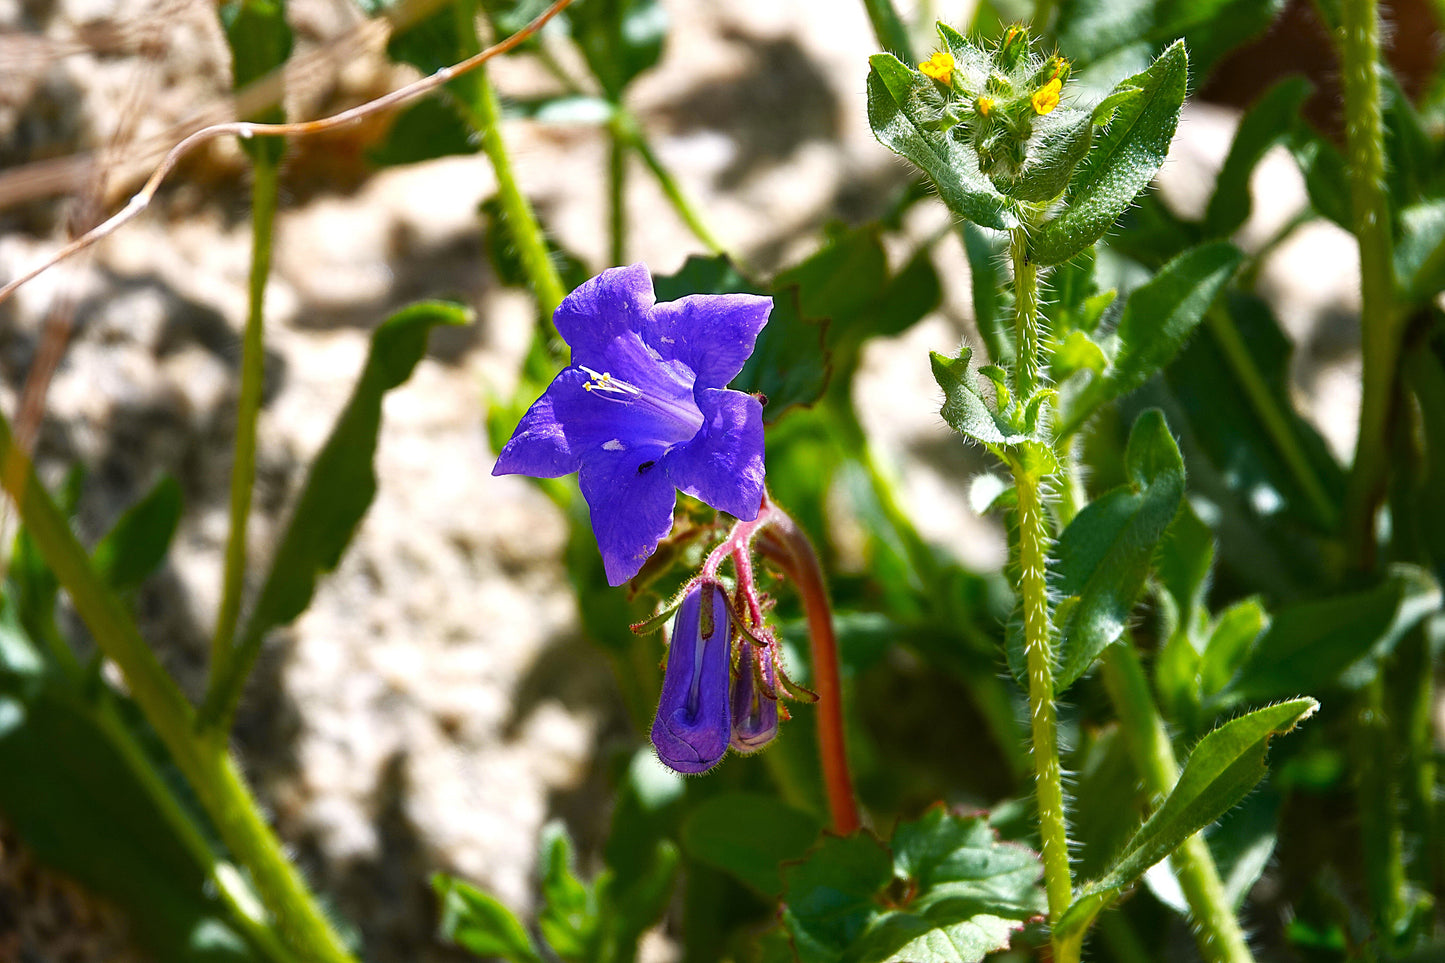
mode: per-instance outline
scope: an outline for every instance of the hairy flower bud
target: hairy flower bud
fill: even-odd
[[[688,591],[673,621],[666,669],[657,713],[650,735],[660,760],[676,771],[688,774],[706,772],[719,762],[727,750],[732,731],[732,717],[729,699],[731,675],[731,618],[725,593],[716,582],[698,581]]]
[[[731,746],[742,753],[756,752],[769,743],[777,734],[779,725],[779,708],[777,698],[777,676],[774,653],[771,648],[758,646],[745,639],[740,644],[738,676],[731,699],[733,720]]]

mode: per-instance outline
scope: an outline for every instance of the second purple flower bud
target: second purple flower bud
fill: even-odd
[[[661,761],[679,773],[703,773],[716,765],[727,751],[732,732],[732,715],[730,701],[732,623],[727,598],[718,582],[697,581],[689,589],[674,618],[663,684],[651,738]]]

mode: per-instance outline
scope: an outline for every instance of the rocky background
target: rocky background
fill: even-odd
[[[251,779],[310,876],[364,932],[372,960],[442,960],[426,876],[441,868],[470,878],[525,914],[532,901],[536,835],[547,818],[564,816],[585,845],[603,826],[595,761],[606,746],[633,741],[604,660],[586,645],[560,560],[566,529],[549,502],[520,478],[494,478],[482,421],[485,392],[510,391],[531,324],[528,297],[500,286],[488,270],[477,207],[495,188],[485,159],[475,155],[374,172],[362,152],[385,131],[376,126],[293,144],[287,159],[267,310],[268,375],[251,542],[253,570],[262,570],[294,493],[363,363],[368,332],[398,306],[422,296],[457,296],[477,309],[474,326],[438,335],[412,381],[388,397],[377,465],[381,491],[347,557],[303,619],[271,641],[249,689],[236,740]],[[94,538],[165,472],[182,482],[188,509],[166,568],[140,595],[143,630],[193,695],[200,691],[219,590],[249,248],[246,168],[233,144],[220,142],[183,164],[151,212],[93,250],[33,282],[0,310],[0,405],[13,416],[28,374],[45,366],[46,330],[70,328],[46,397],[35,450],[52,480],[75,462],[88,471],[78,515],[82,537]],[[909,174],[868,132],[862,82],[875,44],[861,4],[818,0],[666,0],[673,26],[664,62],[636,84],[631,104],[662,155],[724,241],[766,271],[812,251],[826,222],[871,218]],[[225,116],[229,64],[211,0],[0,0],[0,279],[12,277],[61,244],[68,228],[117,208],[183,123]],[[947,288],[944,308],[901,338],[869,348],[860,382],[861,409],[880,450],[894,462],[921,528],[980,568],[1002,564],[999,532],[970,513],[956,483],[962,456],[938,417],[926,349],[951,347],[969,332],[968,270],[956,237],[937,248]],[[1331,225],[1300,230],[1267,261],[1261,283],[1296,342],[1298,400],[1340,455],[1353,447],[1357,276],[1351,240]],[[129,960],[123,921],[32,863],[12,835],[0,831],[0,960]],[[595,267],[606,261],[605,141],[597,129],[512,122],[504,129],[523,187],[557,240]],[[287,90],[291,117],[319,117],[410,80],[385,60],[382,37],[347,0],[289,0],[304,71]],[[1198,211],[1230,141],[1238,110],[1198,103],[1188,107],[1161,189],[1181,211]],[[668,274],[699,247],[642,169],[632,171],[629,257]],[[1241,241],[1256,249],[1306,204],[1302,182],[1287,157],[1277,156],[1258,172],[1256,212]],[[502,63],[493,75],[504,96],[537,94],[551,81],[524,63]],[[942,206],[922,205],[908,226],[920,238],[945,226]],[[654,960],[672,953],[661,937],[647,945]]]

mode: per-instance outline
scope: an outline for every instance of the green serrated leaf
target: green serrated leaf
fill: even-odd
[[[1269,628],[1255,639],[1236,675],[1218,696],[1223,708],[1241,701],[1274,698],[1284,691],[1319,690],[1340,685],[1355,687],[1374,677],[1379,661],[1387,656],[1401,637],[1423,619],[1441,608],[1441,588],[1430,573],[1413,565],[1393,565],[1386,580],[1369,589],[1283,607],[1276,612]]]
[[[960,217],[984,227],[1005,231],[1019,224],[1018,218],[1008,207],[1006,200],[980,171],[973,150],[937,128],[942,108],[930,103],[932,81],[898,61],[891,53],[871,56],[867,88],[869,122],[879,143],[913,162],[932,179],[946,205]]]
[[[1107,129],[1095,137],[1093,147],[1080,165],[1059,214],[1038,227],[1030,236],[1029,257],[1041,265],[1057,264],[1072,258],[1101,238],[1149,184],[1164,160],[1175,131],[1186,88],[1189,61],[1182,42],[1175,42],[1148,69],[1119,83],[1117,90],[1137,88],[1137,92],[1116,104]]]
[[[1060,537],[1051,559],[1050,590],[1073,605],[1059,608],[1056,691],[1062,694],[1125,629],[1131,610],[1141,593],[1157,546],[1178,512],[1184,491],[1184,470],[1182,458],[1161,412],[1152,409],[1139,415],[1130,434],[1126,457],[1129,485],[1111,491],[1083,508]]]
[[[542,963],[542,957],[526,930],[511,912],[496,899],[462,881],[444,874],[436,874],[431,880],[441,906],[440,936],[477,955],[485,957],[498,957],[518,963]]]
[[[814,815],[792,808],[774,797],[746,792],[729,792],[708,798],[697,806],[684,821],[681,830],[681,843],[690,857],[730,873],[761,893],[775,898],[783,891],[780,864],[801,858],[814,844],[822,827]]]
[[[1214,191],[1209,200],[1204,220],[1206,236],[1223,237],[1231,235],[1248,220],[1252,206],[1249,183],[1254,170],[1266,152],[1276,144],[1289,139],[1298,121],[1300,109],[1312,91],[1312,85],[1303,76],[1291,76],[1270,87],[1247,111],[1240,123],[1225,161],[1216,179]]]
[[[163,562],[179,523],[182,510],[182,495],[179,483],[172,477],[164,476],[146,496],[128,509],[95,547],[91,557],[98,575],[118,593],[133,591]]]
[[[950,815],[940,804],[913,823],[902,823],[894,833],[892,859],[884,846],[867,834],[826,839],[804,862],[786,868],[783,919],[800,960],[809,963],[846,961],[945,963],[973,963],[1009,945],[1011,934],[1042,912],[1041,866],[1035,853],[1015,844],[1000,842],[985,816],[961,817]]]
[[[1184,841],[1214,822],[1242,799],[1265,776],[1267,747],[1272,736],[1287,733],[1319,708],[1313,698],[1299,698],[1260,709],[1223,724],[1200,740],[1187,760],[1177,784],[1156,811],[1145,822],[1101,879],[1085,887],[1055,926],[1056,934],[1081,935],[1096,914],[1124,889],[1134,884],[1149,868],[1166,857]]]
[[[319,576],[334,570],[377,491],[373,458],[379,435],[383,395],[405,382],[424,354],[431,329],[437,325],[461,325],[471,322],[471,311],[454,303],[432,301],[416,303],[396,313],[373,332],[367,361],[346,406],[310,468],[241,639],[259,639],[272,629],[290,623],[309,606]]]

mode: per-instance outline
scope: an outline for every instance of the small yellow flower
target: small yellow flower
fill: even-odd
[[[955,65],[954,59],[948,52],[935,52],[928,61],[919,64],[918,69],[925,75],[945,85],[951,85],[951,78]]]
[[[1034,111],[1040,115],[1045,115],[1051,112],[1059,105],[1060,99],[1059,95],[1062,87],[1062,82],[1056,76],[1031,96],[1031,101]]]
[[[991,114],[995,105],[995,101],[991,98],[986,96],[979,96],[975,103],[976,108],[979,114],[986,117]]]

